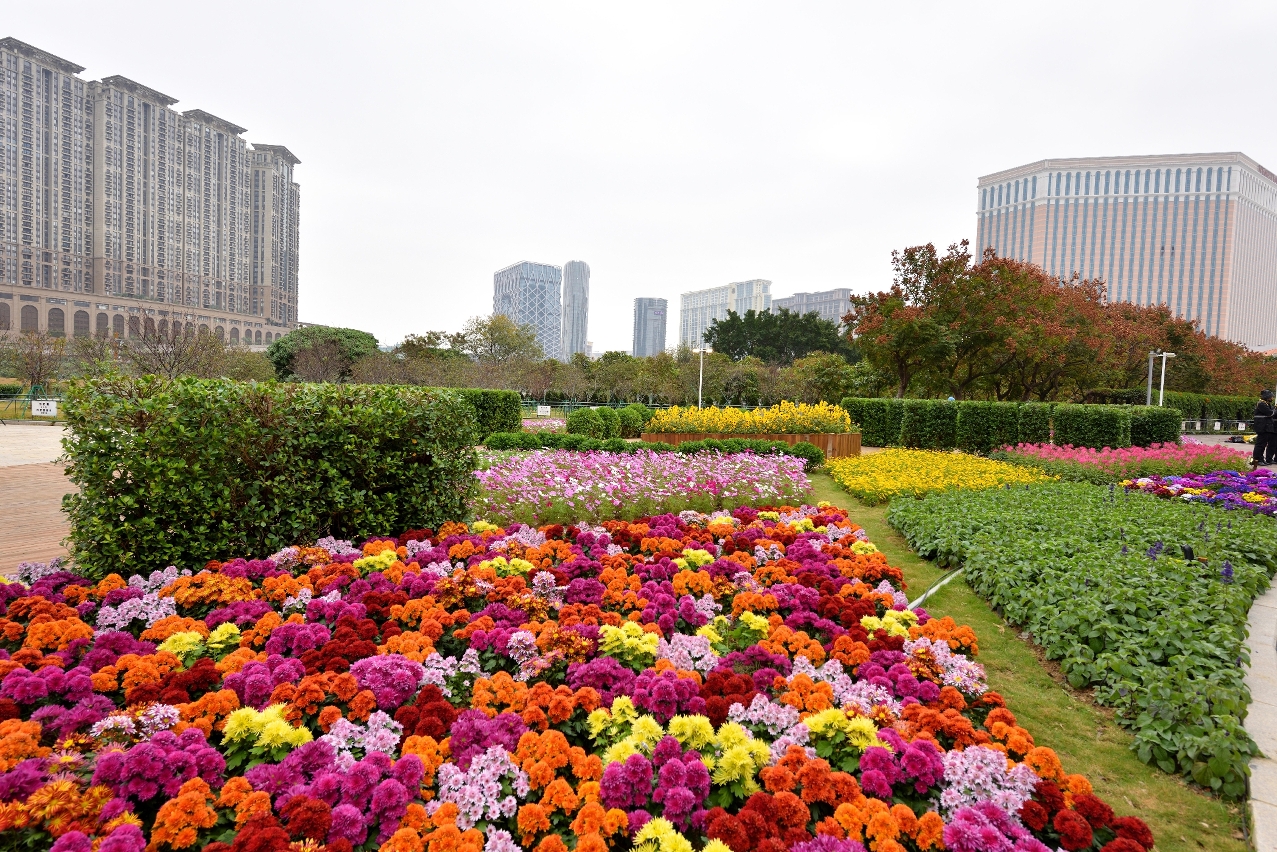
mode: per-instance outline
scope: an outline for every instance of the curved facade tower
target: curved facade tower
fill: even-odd
[[[590,270],[588,264],[582,261],[573,260],[567,262],[563,269],[563,294],[561,332],[562,336],[562,361],[570,361],[575,353],[585,353],[587,348],[587,334]]]

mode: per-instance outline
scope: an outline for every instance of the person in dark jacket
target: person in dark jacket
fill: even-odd
[[[1255,427],[1255,443],[1250,466],[1252,470],[1273,457],[1274,447],[1274,420],[1273,391],[1266,389],[1260,393],[1261,400],[1256,404],[1253,414]]]

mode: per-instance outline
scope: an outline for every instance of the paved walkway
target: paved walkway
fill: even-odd
[[[0,574],[11,576],[22,561],[44,561],[68,553],[61,543],[69,531],[67,520],[61,510],[61,497],[72,490],[61,465],[53,462],[62,454],[61,439],[64,430],[60,427],[22,424],[18,425],[0,425]]]
[[[1247,645],[1251,661],[1245,679],[1253,699],[1245,722],[1245,727],[1264,755],[1251,761],[1250,802],[1253,847],[1260,852],[1277,851],[1277,586],[1273,586],[1253,604],[1249,616]]]

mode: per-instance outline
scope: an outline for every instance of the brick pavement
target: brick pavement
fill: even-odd
[[[61,543],[68,533],[67,520],[61,510],[61,497],[72,490],[61,465],[53,462],[61,453],[62,427],[23,425],[0,425],[0,574],[11,576],[19,563],[26,561],[45,561],[67,552]]]

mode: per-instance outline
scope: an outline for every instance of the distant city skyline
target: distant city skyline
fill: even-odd
[[[845,287],[816,292],[800,292],[788,297],[773,298],[772,305],[774,310],[786,309],[800,315],[812,312],[819,314],[821,318],[838,325],[842,325],[842,317],[849,313],[852,289]]]
[[[764,279],[751,279],[719,286],[688,292],[681,294],[679,343],[698,348],[704,346],[703,334],[713,321],[726,319],[729,310],[744,315],[750,309],[758,312],[769,311],[771,307],[771,281]]]
[[[640,297],[634,300],[632,341],[630,353],[635,357],[648,357],[664,351],[666,347],[668,300],[661,298]]]
[[[556,265],[522,261],[497,271],[494,276],[493,314],[505,316],[518,325],[532,326],[545,358],[561,358],[561,336],[562,326],[561,303],[562,268]]]
[[[976,253],[990,246],[1000,255],[1032,263],[1059,277],[1101,278],[1107,283],[1109,299],[1143,305],[1164,304],[1178,317],[1198,322],[1204,332],[1262,350],[1277,346],[1277,176],[1242,152],[1145,156],[1096,157],[1042,160],[983,176],[978,180]]]
[[[569,362],[574,354],[586,352],[588,331],[588,316],[590,281],[590,266],[583,261],[573,260],[567,262],[563,268],[562,311],[561,333],[562,341],[561,360]]]

